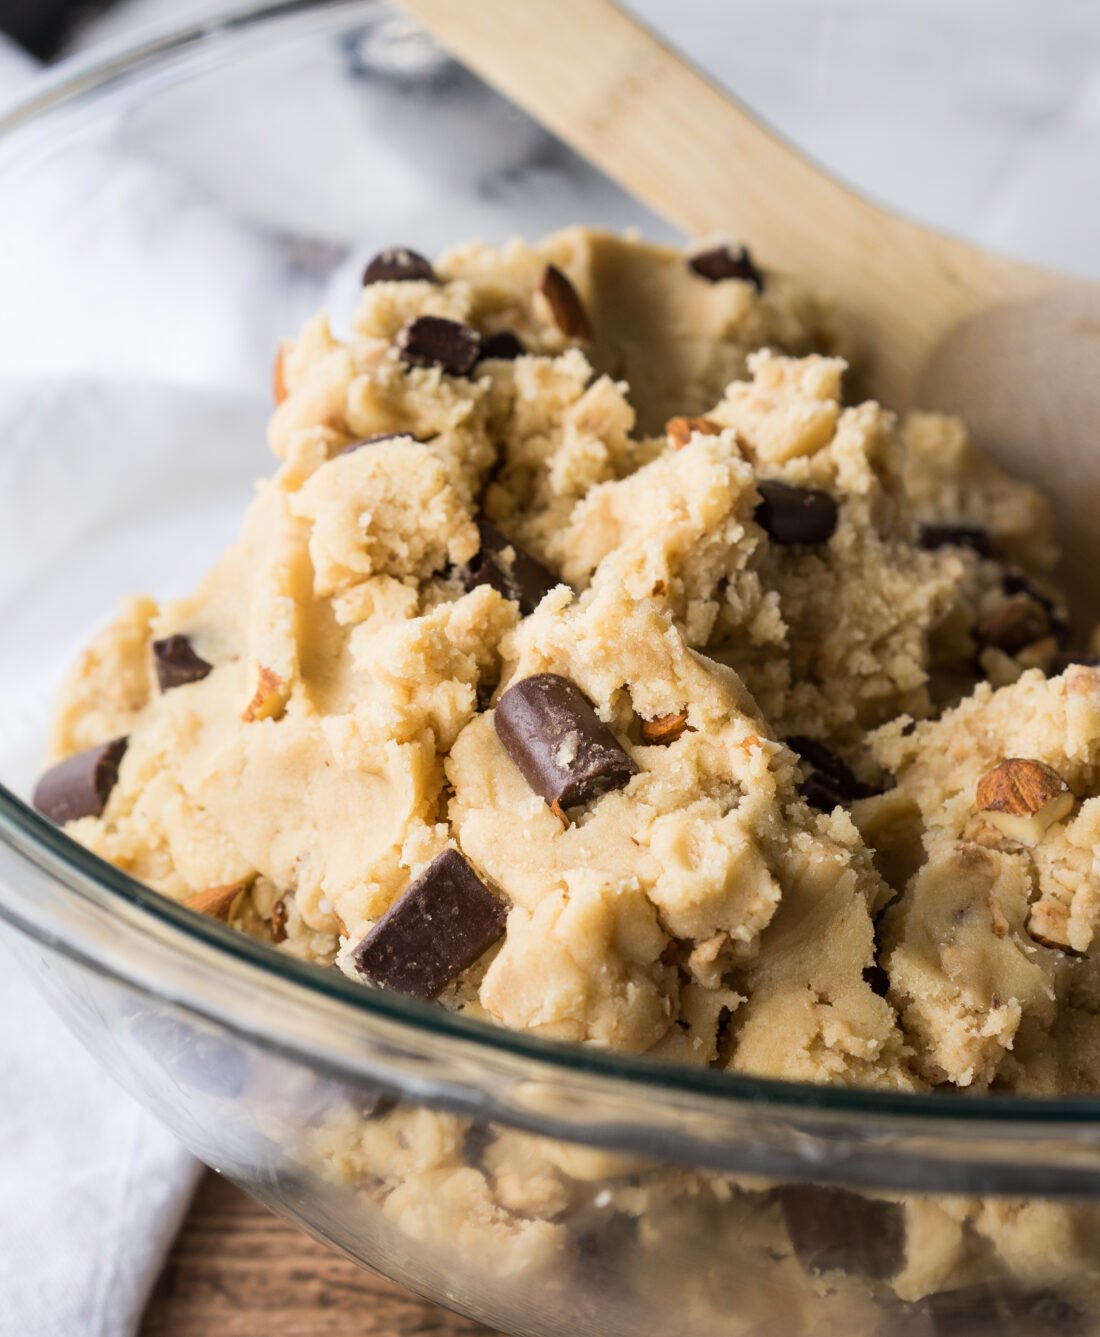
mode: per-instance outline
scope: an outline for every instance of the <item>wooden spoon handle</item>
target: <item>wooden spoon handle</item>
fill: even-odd
[[[804,158],[628,14],[605,0],[400,0],[465,63],[691,238],[716,234],[748,242],[765,264],[795,273],[814,286],[842,297],[845,313],[871,362],[875,392],[900,404],[906,400],[912,371],[945,330],[994,299],[1031,295],[1060,280],[1036,268],[1005,261],[913,223],[867,201]]]
[[[693,239],[718,232],[757,239],[774,263],[793,245],[792,257],[800,262],[811,217],[841,206],[846,190],[807,162],[641,24],[608,0],[484,0],[457,4],[452,0],[404,0],[404,7],[421,18],[462,61]],[[802,202],[796,211],[788,207],[792,198]]]

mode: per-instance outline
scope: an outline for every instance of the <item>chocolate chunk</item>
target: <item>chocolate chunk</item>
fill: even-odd
[[[591,1226],[576,1235],[576,1264],[579,1281],[585,1290],[606,1294],[607,1290],[622,1280],[628,1251],[637,1248],[638,1218],[627,1213],[613,1209],[591,1214]],[[596,1315],[578,1331],[598,1334],[604,1327]]]
[[[437,284],[439,280],[429,260],[414,250],[397,247],[383,250],[373,257],[367,265],[362,278],[363,287],[380,282],[426,281]]]
[[[917,537],[917,546],[925,550],[935,550],[946,547],[958,547],[969,548],[983,558],[993,558],[995,550],[990,534],[984,527],[974,524],[927,522],[920,525]]]
[[[32,801],[34,808],[59,826],[86,816],[100,816],[117,781],[119,766],[128,745],[128,738],[122,737],[87,749],[66,759],[43,774],[36,785]]]
[[[774,542],[781,545],[820,544],[831,538],[837,527],[838,515],[838,504],[832,495],[821,490],[796,487],[775,479],[763,479],[756,484],[762,499],[755,511],[755,520],[769,535]]]
[[[459,322],[440,317],[426,315],[415,318],[399,335],[398,343],[402,359],[410,367],[440,366],[447,373],[458,376],[466,376],[477,362],[481,347],[479,337],[473,329]]]
[[[555,323],[568,339],[591,340],[593,336],[591,323],[579,296],[569,279],[557,266],[549,263],[543,271],[538,286],[549,304]]]
[[[935,1293],[905,1307],[896,1330],[898,1337],[1015,1337],[1073,1337],[1086,1331],[1086,1325],[1079,1310],[1063,1297],[1052,1291],[1021,1292],[1010,1287],[1008,1283],[979,1283],[947,1292]]]
[[[1009,655],[1013,655],[1051,633],[1050,616],[1042,603],[1027,592],[1012,595],[982,618],[974,628],[973,637],[980,647],[993,647]]]
[[[692,272],[712,283],[730,279],[736,279],[751,282],[758,292],[764,291],[764,278],[754,262],[747,247],[743,246],[736,252],[728,246],[721,246],[690,256],[688,266]]]
[[[886,970],[877,964],[863,968],[862,973],[863,980],[877,996],[885,998],[889,991],[889,978]]]
[[[157,679],[161,692],[202,680],[211,672],[213,666],[195,652],[190,637],[184,634],[176,634],[152,642],[152,651]]]
[[[792,736],[786,740],[787,746],[799,754],[805,778],[799,786],[799,791],[810,806],[824,812],[830,812],[837,806],[845,806],[854,801],[871,796],[875,791],[859,780],[843,760],[820,742],[806,737]]]
[[[548,591],[563,582],[539,561],[522,550],[487,522],[479,520],[477,524],[481,542],[480,550],[470,563],[455,569],[455,576],[466,591],[488,584],[504,597],[518,602],[522,616],[530,614]]]
[[[518,337],[511,331],[506,330],[482,337],[478,362],[493,359],[511,361],[525,355],[526,350]]]
[[[902,1208],[896,1204],[868,1199],[845,1190],[807,1185],[788,1185],[780,1190],[781,1207],[794,1252],[805,1269],[812,1273],[838,1269],[848,1274],[885,1279],[897,1272],[903,1262],[905,1234]]]
[[[1054,656],[1048,670],[1048,676],[1057,676],[1064,672],[1070,667],[1076,665],[1092,668],[1100,667],[1100,656],[1094,655],[1081,651],[1061,651]]]
[[[450,848],[436,858],[388,910],[353,951],[354,964],[366,979],[401,993],[427,1000],[436,998],[450,981],[474,963],[504,932],[506,908],[485,886],[461,854]]]
[[[556,674],[542,673],[523,679],[509,688],[499,700],[494,715],[495,727],[503,745],[532,789],[561,817],[566,807],[583,803],[626,785],[639,769],[573,682]]]
[[[1071,630],[1063,608],[1055,600],[1033,584],[1019,572],[1007,571],[1002,578],[1002,588],[1007,596],[1025,595],[1041,605],[1045,610],[1049,620],[1051,632],[1057,638],[1059,645],[1065,645],[1068,641]]]

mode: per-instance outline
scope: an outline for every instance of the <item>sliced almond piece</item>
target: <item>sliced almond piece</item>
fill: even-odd
[[[643,741],[649,744],[657,744],[668,745],[676,741],[687,729],[688,712],[685,708],[680,711],[672,713],[649,720],[643,720],[641,724],[641,734]]]
[[[1074,797],[1063,777],[1054,769],[1041,761],[1008,757],[979,780],[977,787],[977,807],[996,828],[1011,839],[1027,845],[1038,844],[1050,826],[1066,817],[1073,807]]]
[[[272,670],[253,660],[249,677],[250,695],[241,716],[242,721],[249,723],[280,716],[284,711],[289,695],[289,688],[285,680]]]
[[[545,298],[553,318],[558,327],[567,338],[588,341],[593,338],[593,331],[588,314],[575,288],[563,271],[553,264],[548,264],[543,271],[538,284],[538,289]]]
[[[231,905],[236,898],[248,885],[244,882],[214,887],[196,892],[185,898],[182,903],[186,908],[227,922]]]
[[[704,416],[673,416],[666,424],[666,434],[672,447],[677,450],[681,449],[689,443],[692,435],[696,433],[708,436],[719,436],[724,429],[722,425]]]

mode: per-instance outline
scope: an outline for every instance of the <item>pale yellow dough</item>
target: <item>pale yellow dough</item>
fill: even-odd
[[[908,1090],[947,1085],[1038,1092],[1098,1089],[1100,981],[1092,960],[1100,915],[1100,674],[1084,666],[1047,678],[1055,641],[977,656],[974,628],[1006,599],[1005,573],[1041,584],[1055,557],[1044,500],[979,454],[956,419],[845,403],[840,339],[829,307],[788,280],[706,282],[675,251],[576,229],[530,245],[463,246],[438,260],[441,282],[381,283],[365,288],[346,338],[317,316],[282,353],[287,396],[272,416],[269,442],[280,464],[251,505],[239,540],[193,594],[162,606],[134,598],[80,659],[61,696],[51,748],[55,759],[123,732],[131,741],[104,815],[71,824],[74,837],[172,898],[240,882],[236,923],[267,937],[281,902],[283,949],[354,972],[350,950],[435,855],[457,846],[509,910],[504,938],[446,990],[442,1004],[536,1035],[777,1077]],[[448,1117],[404,1111],[379,1120],[327,1126],[314,1150],[342,1177],[370,1184],[408,1235],[489,1237],[505,1270],[540,1269],[555,1248],[556,1217],[587,1193],[577,1167],[499,1136],[479,1169],[465,1163]],[[564,826],[522,777],[495,734],[493,704],[510,682],[546,670],[575,681],[636,762],[638,775]],[[1049,1223],[977,1203],[944,1209],[909,1203],[909,1253],[895,1290],[904,1300],[963,1281],[982,1248],[1016,1259]],[[976,781],[1003,757],[1035,757],[1058,770],[1074,794],[1073,812],[1032,849],[1010,842],[974,810]],[[650,1203],[640,1241],[672,1256],[698,1229],[783,1235],[752,1192],[716,1180],[686,1191],[671,1179]],[[529,352],[515,361],[486,360],[467,378],[402,364],[398,335],[422,313],[517,333]],[[530,616],[486,586],[464,593],[450,573],[477,553],[479,513],[562,578]],[[827,544],[782,547],[756,523],[762,478],[826,491],[838,501],[838,527]],[[877,796],[823,813],[803,801],[798,758],[783,740],[804,735],[830,747]],[[150,640],[182,632],[215,668],[204,681],[160,693],[151,668]],[[594,342],[565,338],[537,284],[547,262],[569,275],[592,320]],[[917,541],[927,522],[984,526],[995,556]],[[689,729],[669,745],[643,743],[640,722],[686,710]],[[709,418],[682,446],[664,430],[675,414]],[[342,455],[348,443],[383,432],[391,437]],[[871,1331],[852,1292],[853,1331]]]

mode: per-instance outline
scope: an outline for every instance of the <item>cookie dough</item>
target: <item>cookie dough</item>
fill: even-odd
[[[279,351],[270,444],[279,463],[248,511],[240,538],[192,595],[161,605],[132,598],[75,665],[58,702],[48,775],[38,800],[76,839],[166,895],[218,914],[288,951],[532,1035],[767,1076],[901,1090],[1095,1091],[1100,1087],[1099,982],[1093,949],[1100,916],[1100,677],[1049,576],[1057,556],[1045,501],[978,451],[957,419],[845,402],[843,335],[828,303],[727,248],[699,257],[578,228],[533,244],[465,245],[432,262],[403,250],[375,257],[345,336],[319,315]],[[441,1116],[404,1111],[325,1130],[325,1163],[366,1184],[410,1232],[445,1234],[458,1211],[468,1231],[508,1236],[508,1267],[542,1266],[560,1214],[585,1196],[557,1153],[523,1159],[504,1129],[473,1165]],[[899,1255],[885,1271],[898,1303],[979,1281],[975,1257],[1020,1270],[1029,1209],[894,1198]],[[624,1207],[636,1247],[673,1256],[702,1230],[757,1235],[800,1269],[798,1231],[759,1190],[712,1177],[685,1183],[667,1172],[645,1207]],[[423,1165],[403,1164],[422,1137],[436,1149]]]

